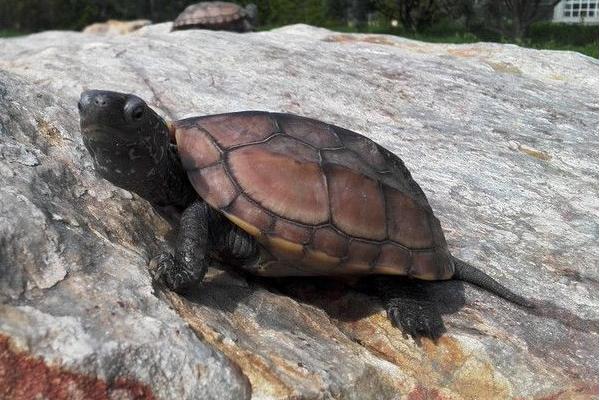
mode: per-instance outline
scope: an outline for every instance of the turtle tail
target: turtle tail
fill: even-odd
[[[459,280],[471,283],[499,296],[511,302],[527,308],[535,308],[534,303],[530,300],[513,292],[482,271],[464,261],[452,256],[455,267],[455,272],[453,276],[453,279]]]

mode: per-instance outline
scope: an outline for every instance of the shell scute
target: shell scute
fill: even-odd
[[[384,197],[377,181],[371,179],[350,169],[327,163],[324,167],[328,185],[331,208],[332,220],[337,227],[348,235],[373,240],[384,240],[386,236],[386,221]]]
[[[179,156],[183,166],[186,170],[190,170],[202,168],[219,162],[221,158],[221,152],[208,133],[194,124],[187,125],[182,124],[178,126],[176,124],[176,141],[178,144]]]
[[[335,131],[342,141],[345,146],[361,158],[369,163],[375,170],[386,170],[388,167],[385,157],[380,151],[381,147],[367,137],[355,133],[346,129],[336,127]]]
[[[261,207],[250,200],[244,195],[239,195],[227,209],[226,208],[225,214],[228,218],[254,236],[260,236],[264,232],[269,230],[273,223],[273,218]]]
[[[272,231],[272,234],[277,237],[280,237],[286,240],[301,244],[307,243],[311,237],[311,229],[306,226],[290,222],[283,219],[276,219],[276,221]]]
[[[381,245],[381,252],[375,266],[375,272],[385,274],[407,275],[412,261],[412,257],[410,251],[395,244],[388,243]]]
[[[293,221],[309,225],[316,225],[326,222],[329,218],[329,208],[325,180],[319,165],[319,160],[317,152],[309,147],[288,137],[282,137],[257,145],[244,147],[231,151],[227,158],[230,171],[246,194],[267,209],[278,215]]]
[[[322,150],[321,153],[322,159],[324,164],[330,164],[347,168],[360,173],[376,181],[379,180],[379,175],[374,168],[354,153],[344,148],[333,150]]]
[[[385,193],[387,209],[388,231],[390,239],[395,241],[403,245],[414,249],[429,248],[434,246],[433,235],[430,224],[430,220],[433,216],[426,210],[421,207],[409,196],[401,192],[389,187],[385,187],[384,191]]]
[[[301,118],[284,114],[278,114],[277,119],[280,129],[288,135],[307,143],[317,148],[339,147],[343,145],[329,124],[326,124],[322,122],[307,118]]]
[[[370,243],[358,240],[351,240],[349,245],[347,259],[344,265],[344,268],[348,269],[355,273],[370,273],[380,254],[380,245],[376,243]]]
[[[408,273],[410,276],[425,280],[434,280],[447,279],[451,278],[453,271],[452,265],[449,259],[449,254],[446,249],[439,249],[439,248],[432,251],[414,252],[412,259],[412,264]]]
[[[194,188],[203,199],[212,206],[216,208],[223,208],[230,204],[239,193],[225,170],[223,164],[217,164],[201,169],[196,169],[188,171],[188,176]]]
[[[348,243],[348,239],[344,236],[338,233],[333,229],[329,227],[324,227],[316,230],[313,236],[312,244],[312,248],[327,254],[331,256],[340,258],[345,256],[347,253]]]
[[[210,118],[202,118],[198,119],[198,125],[209,133],[216,141],[221,148],[226,149],[239,145],[243,145],[264,140],[276,132],[276,127],[272,119],[267,117],[260,113],[246,112],[218,115]]]

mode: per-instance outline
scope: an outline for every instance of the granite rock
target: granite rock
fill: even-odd
[[[517,46],[485,43],[465,45],[428,44],[384,35],[342,34],[301,24],[247,35],[199,30],[171,32],[169,23],[148,26],[126,36],[101,36],[72,32],[48,32],[0,41],[0,389],[0,398],[88,398],[343,399],[585,399],[598,397],[598,61],[576,53],[525,49]],[[205,283],[184,297],[152,286],[146,265],[152,256],[173,246],[172,225],[145,201],[97,177],[79,134],[76,102],[83,89],[106,89],[136,93],[170,119],[250,109],[295,113],[320,119],[363,133],[399,155],[422,186],[444,228],[451,251],[542,305],[533,313],[459,281],[427,284],[443,311],[447,332],[437,343],[406,338],[389,324],[378,298],[348,283],[322,279],[263,280],[251,278],[216,262]]]
[[[144,27],[152,24],[151,20],[142,19],[138,20],[125,21],[117,20],[109,20],[105,22],[99,22],[88,25],[83,30],[84,33],[90,34],[113,35],[121,35],[130,33]]]

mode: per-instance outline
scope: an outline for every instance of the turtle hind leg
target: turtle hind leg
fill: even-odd
[[[441,316],[441,312],[436,303],[431,297],[428,292],[427,283],[420,282],[404,278],[395,278],[387,276],[377,277],[376,284],[384,305],[388,317],[393,325],[401,330],[405,336],[409,335],[419,343],[421,337],[426,337],[436,341],[446,330]]]
[[[401,298],[389,299],[386,305],[386,309],[387,315],[393,325],[401,330],[405,335],[409,335],[414,339],[418,341],[421,337],[426,337],[436,341],[446,330],[436,305],[432,301]]]
[[[219,259],[224,262],[237,266],[251,263],[257,259],[258,255],[258,245],[255,238],[237,226],[228,221],[225,217],[219,214],[220,221],[219,225],[220,229],[213,233],[212,239],[214,250],[217,254]]]

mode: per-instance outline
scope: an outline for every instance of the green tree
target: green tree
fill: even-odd
[[[134,0],[128,1],[114,0],[0,0],[0,29],[14,29],[26,32],[54,29],[81,29],[90,23],[104,21],[108,19],[128,19],[147,18],[156,22],[160,22],[173,19],[188,5],[196,1],[170,0]]]
[[[327,19],[337,25],[344,24],[348,22],[348,8],[349,0],[325,0],[326,6],[326,11]]]
[[[515,40],[520,41],[525,37],[531,25],[537,18],[543,0],[505,0],[499,1],[489,0],[484,5],[484,17],[489,23],[489,28],[502,35],[510,37]],[[553,8],[561,0],[552,0],[544,5]]]
[[[401,23],[403,28],[407,31],[414,32],[423,31],[430,27],[441,18],[440,6],[438,0],[375,0],[375,6],[382,15],[390,19],[398,19]]]
[[[371,2],[368,0],[350,0],[348,3],[348,19],[352,24],[358,28],[362,28],[366,26],[367,22],[367,15],[370,10],[371,6]]]
[[[464,25],[466,30],[470,31],[477,19],[477,13],[475,7],[476,0],[438,0],[438,3],[442,12],[449,18],[456,20],[460,20]]]

